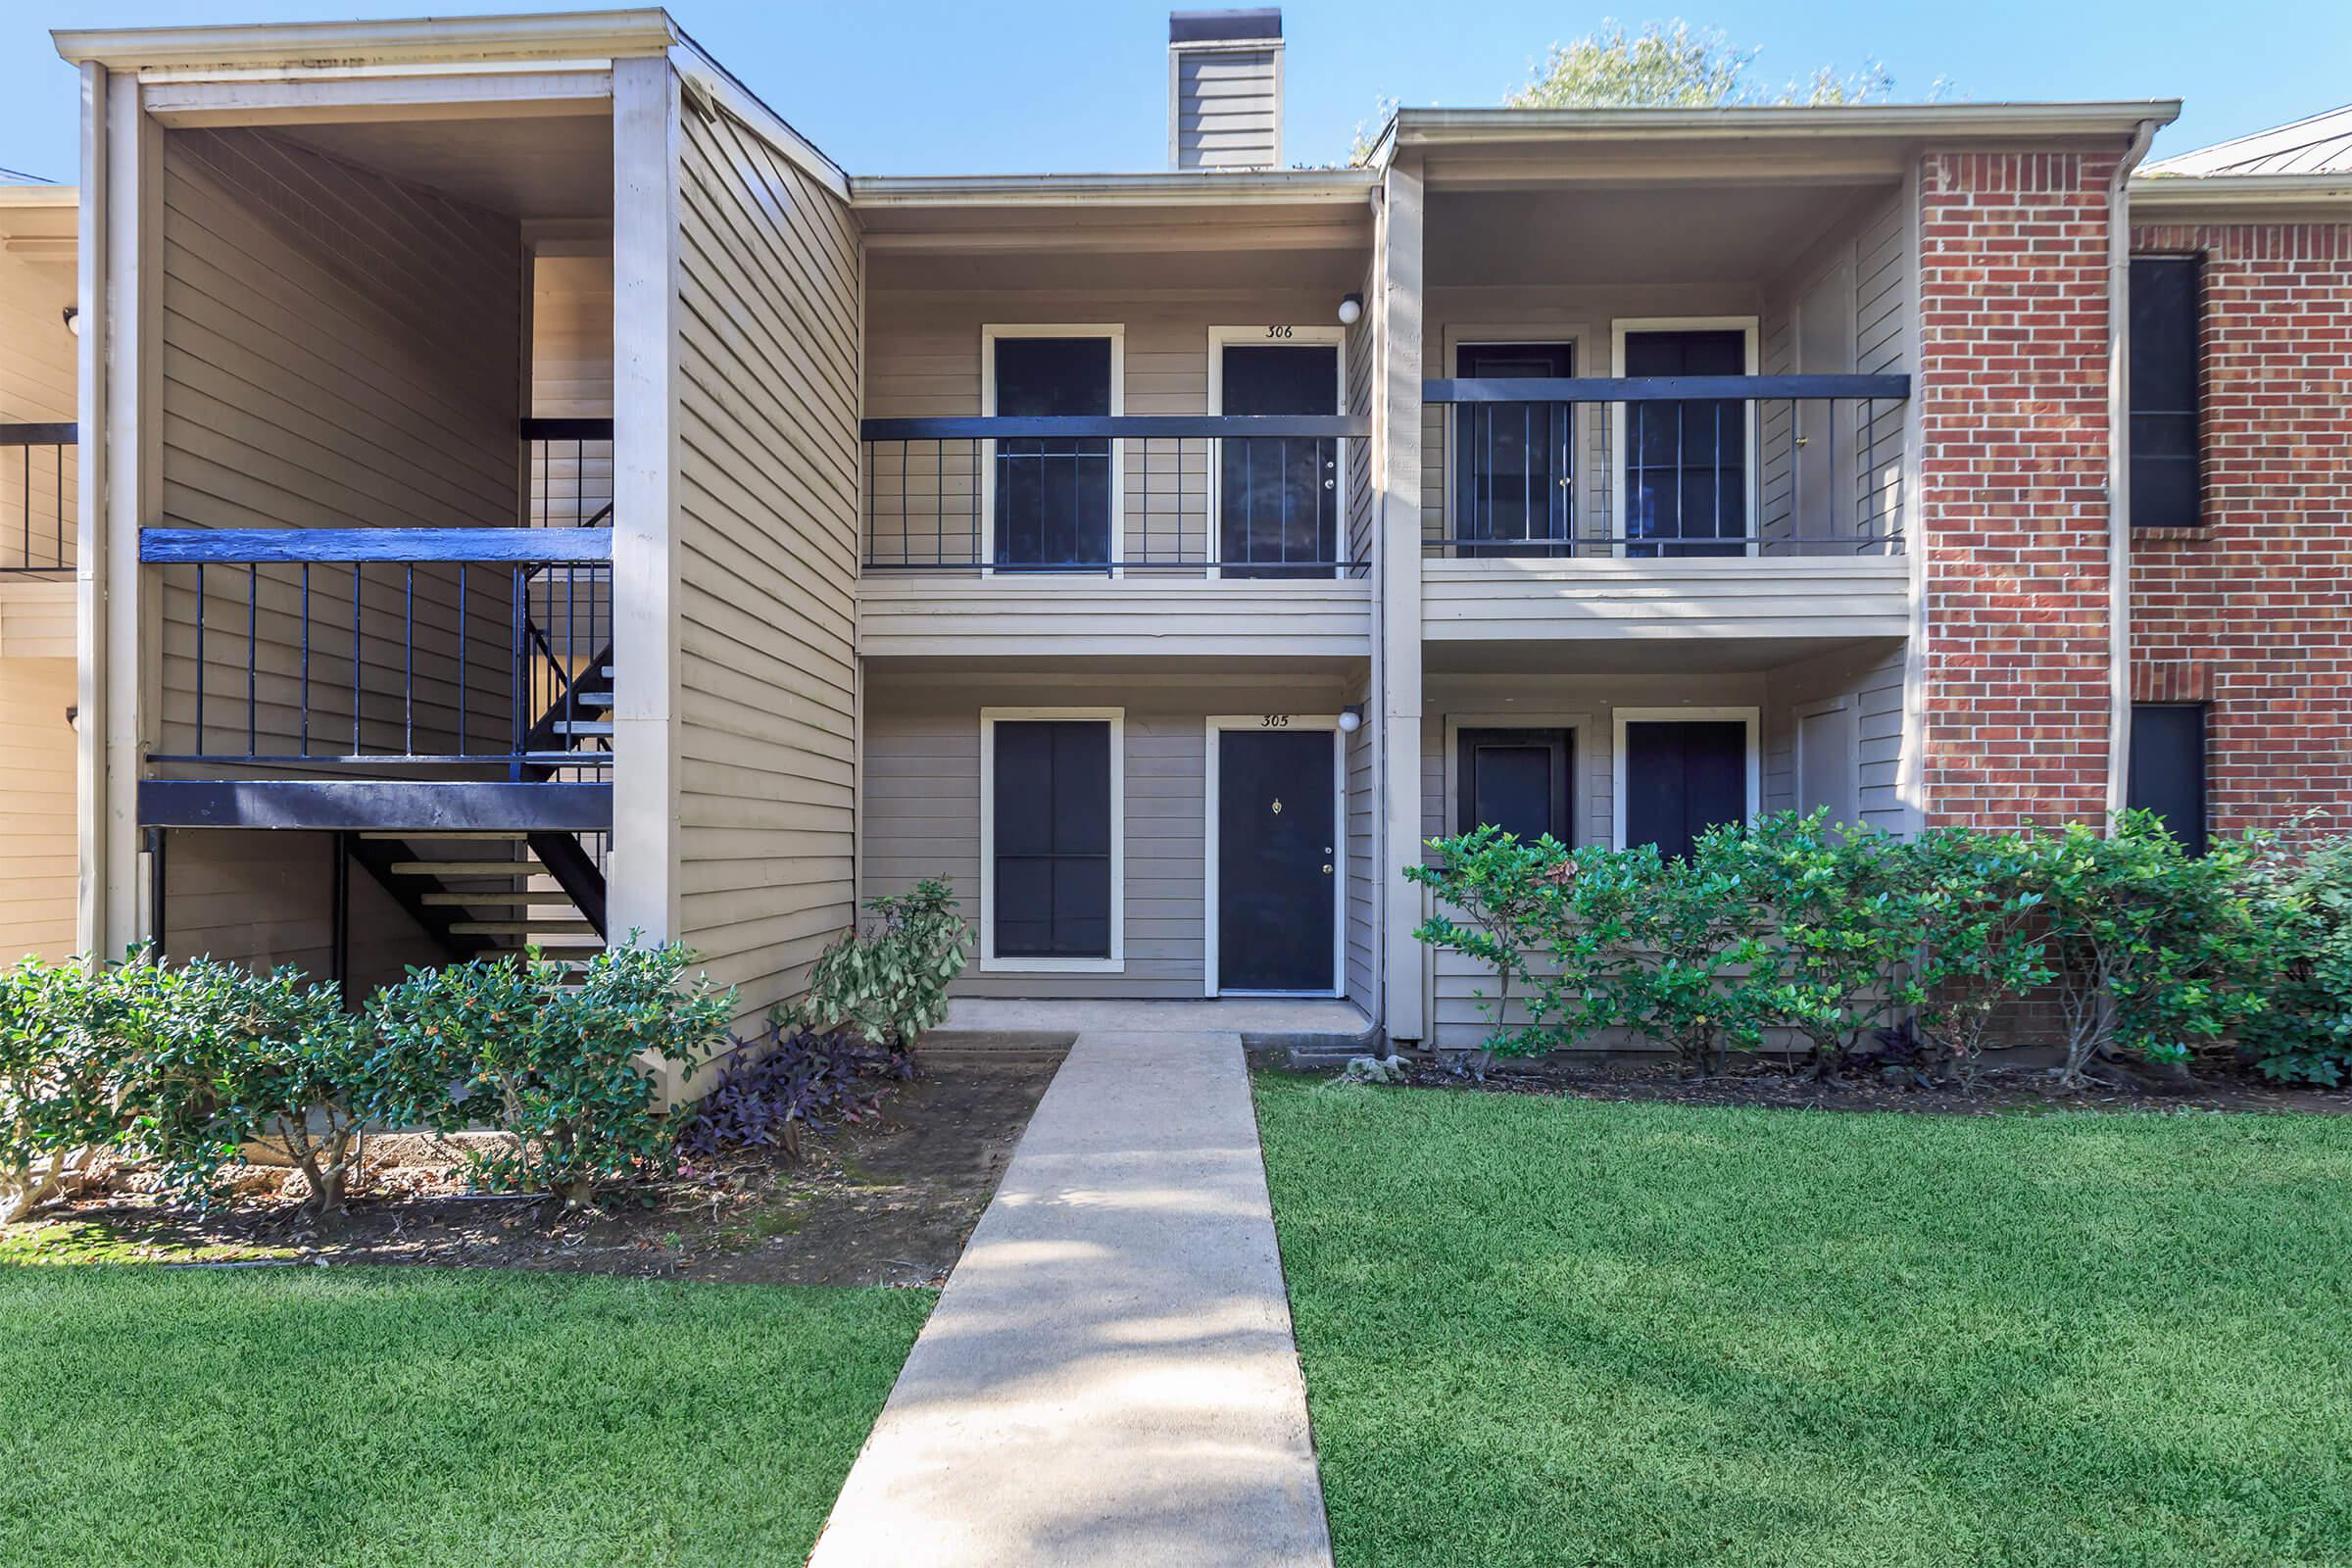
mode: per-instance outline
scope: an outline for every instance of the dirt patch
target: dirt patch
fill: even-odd
[[[1986,1069],[1971,1087],[1922,1085],[1877,1078],[1816,1079],[1801,1071],[1756,1067],[1702,1079],[1684,1078],[1669,1064],[1624,1063],[1493,1067],[1482,1080],[1449,1072],[1434,1063],[1413,1062],[1409,1070],[1409,1087],[1449,1091],[1721,1106],[1746,1105],[1824,1110],[1995,1115],[2066,1110],[2352,1114],[2352,1092],[2278,1086],[2251,1075],[2208,1076],[2180,1089],[2118,1085],[2062,1090],[2051,1073],[2034,1068]]]
[[[278,1192],[280,1173],[249,1169],[237,1200],[201,1214],[133,1197],[95,1199],[49,1208],[27,1223],[0,1229],[0,1262],[144,1261],[220,1267],[306,1263],[436,1264],[781,1284],[928,1286],[942,1284],[991,1197],[1037,1103],[1059,1063],[1059,1052],[1034,1050],[941,1054],[914,1083],[892,1085],[875,1118],[808,1139],[802,1164],[771,1154],[742,1154],[701,1163],[676,1183],[610,1195],[601,1213],[561,1217],[551,1201],[452,1191],[454,1171],[420,1140],[378,1139],[368,1154],[368,1179],[338,1219],[309,1222]]]

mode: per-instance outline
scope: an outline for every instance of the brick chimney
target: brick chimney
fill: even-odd
[[[1169,20],[1170,105],[1169,166],[1177,171],[1272,169],[1282,166],[1283,24],[1279,7],[1230,10],[1171,12]]]

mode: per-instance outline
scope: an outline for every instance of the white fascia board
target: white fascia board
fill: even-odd
[[[2133,216],[2203,215],[2219,211],[2252,210],[2283,218],[2301,211],[2316,215],[2335,215],[2352,210],[2352,172],[2308,174],[2247,175],[2149,175],[2132,178],[2129,186],[2130,209]]]
[[[1514,109],[1506,108],[1399,110],[1395,121],[1395,138],[1398,146],[1465,145],[1497,142],[1763,137],[1797,139],[1939,135],[1975,138],[2129,134],[2143,122],[2170,122],[2180,111],[2178,99],[2081,103],[1746,107],[1712,109]]]
[[[95,62],[115,72],[293,70],[406,64],[630,58],[663,53],[681,36],[663,9],[377,21],[56,30],[51,35],[61,57],[74,64]]]
[[[903,176],[854,176],[849,183],[854,204],[862,207],[932,207],[1059,205],[1158,206],[1305,204],[1360,205],[1367,202],[1379,179],[1371,170],[1321,170],[1313,171],[1220,171],[1101,174]]]

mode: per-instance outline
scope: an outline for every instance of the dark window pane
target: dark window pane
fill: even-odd
[[[1712,826],[1745,820],[1748,726],[1738,720],[1630,721],[1626,727],[1626,755],[1624,770],[1626,845],[1655,843],[1666,856],[1688,856],[1692,840]]]
[[[1745,470],[1748,405],[1732,399],[1696,399],[1626,405],[1626,532],[1631,542],[1629,556],[1723,556],[1742,553],[1747,532],[1747,480]],[[1686,330],[1629,333],[1625,340],[1625,373],[1630,377],[1742,375],[1746,369],[1746,334],[1738,330]]]
[[[1454,424],[1455,458],[1454,535],[1467,556],[1554,556],[1568,553],[1574,496],[1570,408],[1563,404],[1469,404],[1457,406]],[[1562,379],[1573,375],[1571,347],[1565,344],[1461,345],[1456,352],[1456,374],[1467,379]]]
[[[1547,833],[1564,844],[1573,842],[1569,813],[1569,732],[1557,729],[1479,729],[1460,732],[1456,786],[1459,803],[1459,831],[1466,832],[1491,824],[1529,842]]]
[[[2130,307],[2131,523],[2135,527],[2193,527],[2200,519],[2200,347],[2201,291],[2198,261],[2183,257],[2141,257],[2131,263]]]
[[[1109,724],[1099,720],[999,721],[993,732],[994,893],[992,919],[996,953],[1001,956],[1099,957],[1109,956],[1110,863]]]
[[[1083,565],[1109,561],[1111,444],[1106,438],[1004,438],[995,443],[995,561],[1005,565]],[[1006,338],[994,341],[995,412],[1002,416],[1107,416],[1110,412],[1110,342],[1109,338]]]
[[[2205,764],[2205,710],[2202,707],[2175,705],[2136,705],[2132,708],[2128,781],[2128,805],[2133,808],[2154,811],[2191,854],[2204,854],[2207,841],[2207,809]]]

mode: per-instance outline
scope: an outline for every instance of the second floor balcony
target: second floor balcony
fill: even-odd
[[[1357,415],[1054,416],[865,419],[863,423],[865,499],[860,648],[874,657],[1119,657],[1140,654],[1360,657],[1369,652],[1371,505],[1365,416]]]
[[[1547,374],[1544,364],[1495,364],[1492,373],[1429,381],[1423,394],[1431,415],[1425,471],[1443,483],[1424,533],[1423,636],[1430,642],[1705,636],[1831,640],[1904,635],[1909,613],[1903,450],[1910,378],[1905,374],[1711,374],[1695,333],[1659,334],[1675,358],[1655,374],[1589,378]]]

